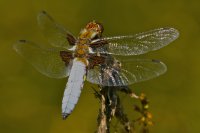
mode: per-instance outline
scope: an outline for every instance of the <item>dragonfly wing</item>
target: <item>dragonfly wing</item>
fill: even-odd
[[[87,74],[87,81],[88,81],[94,84],[98,84],[101,85],[102,84],[101,81],[101,71],[100,73],[101,69],[100,66],[96,66],[92,69],[88,69]]]
[[[132,78],[133,77],[131,73],[121,72],[118,71],[114,69],[107,70],[101,73],[100,71],[102,70],[97,70],[101,68],[98,68],[97,67],[94,69],[92,69],[88,71],[87,76],[87,80],[92,83],[94,84],[98,84],[104,86],[124,86],[130,84],[129,82],[130,78]]]
[[[92,83],[97,84],[99,84],[105,86],[126,86],[135,83],[151,79],[156,77],[166,72],[167,68],[165,64],[160,61],[156,60],[144,59],[123,59],[121,68],[120,69],[112,68],[107,69],[102,71],[103,70],[99,67],[101,66],[96,67],[93,69],[88,70],[87,76],[87,80]]]
[[[163,74],[167,71],[167,66],[162,62],[158,60],[146,59],[131,59],[127,58],[120,61],[122,65],[121,67],[121,71],[126,75],[129,75],[125,77],[128,77],[129,84],[131,84],[147,80],[157,77]]]
[[[69,71],[69,66],[67,67],[65,66],[65,62],[63,62],[60,56],[60,50],[58,49],[48,49],[50,50],[40,48],[40,47],[32,42],[24,40],[21,40],[14,44],[14,48],[16,52],[22,56],[31,64],[40,72],[45,75],[49,77],[56,78],[63,78],[67,76]]]
[[[156,29],[134,35],[124,36],[106,37],[99,40],[95,40],[94,43],[98,41],[107,41],[107,43],[104,48],[100,47],[102,48],[96,49],[101,53],[108,53],[118,55],[138,55],[142,54],[159,49],[167,45],[179,37],[179,33],[176,29],[172,28],[158,28],[160,29]]]
[[[37,18],[38,20],[39,27],[40,27],[43,33],[48,40],[50,44],[56,47],[60,47],[68,49],[72,47],[70,45],[73,43],[75,43],[75,38],[70,32],[60,25],[55,22],[53,18],[44,11],[43,11],[39,13]]]

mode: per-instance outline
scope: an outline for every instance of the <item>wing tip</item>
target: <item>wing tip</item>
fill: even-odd
[[[164,74],[167,70],[167,65],[161,61],[157,59],[152,59],[152,62],[156,63],[161,64],[162,68],[163,66],[163,71],[160,75]]]
[[[47,14],[48,13],[44,10],[43,10],[39,13],[43,14]]]
[[[170,28],[170,31],[174,33],[173,34],[174,40],[178,38],[180,34],[178,30],[174,28]]]
[[[164,45],[158,48],[153,49],[153,50],[157,50],[169,44],[174,41],[178,38],[180,33],[179,32],[176,28],[170,27],[165,27],[163,28],[162,28],[157,29],[163,32],[168,36],[164,37],[166,38],[162,40]]]
[[[162,29],[166,29],[168,32],[172,33],[172,39],[173,37],[172,41],[176,40],[179,36],[180,34],[179,30],[175,28],[171,27],[166,27]]]
[[[152,62],[159,63],[161,63],[161,61],[156,59],[152,59]]]
[[[20,40],[17,42],[22,43],[26,43],[28,41],[26,40]]]
[[[20,45],[20,44],[24,44],[28,41],[24,40],[18,40],[17,42],[13,44],[13,48],[17,53],[19,51]]]
[[[43,15],[47,15],[47,12],[45,10],[41,10],[38,14],[38,16]]]
[[[43,27],[46,23],[50,21],[50,22],[54,22],[54,19],[44,10],[43,10],[39,12],[37,16],[38,25],[43,29],[45,27]]]
[[[173,33],[174,40],[179,37],[180,33],[178,29],[171,27],[162,27],[164,28],[159,28],[156,30],[163,30],[168,32]]]

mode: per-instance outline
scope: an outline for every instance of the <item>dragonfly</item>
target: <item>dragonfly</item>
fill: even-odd
[[[103,86],[127,86],[142,81],[149,80],[165,73],[167,69],[166,65],[162,62],[157,60],[132,58],[135,55],[140,55],[148,52],[157,50],[167,45],[179,37],[179,33],[177,29],[168,27],[166,28],[159,28],[131,35],[107,37],[102,36],[104,29],[102,24],[95,21],[88,22],[83,29],[82,28],[77,38],[68,30],[59,24],[46,12],[43,11],[38,14],[37,18],[39,26],[44,35],[47,39],[51,47],[47,48],[42,45],[37,44],[31,41],[24,40],[20,40],[15,43],[14,46],[15,51],[23,57],[40,72],[48,77],[57,78],[62,78],[69,77],[64,92],[62,103],[62,116],[64,120],[69,116],[74,109],[79,99],[85,80],[89,81],[89,82]],[[126,58],[121,59],[117,59],[116,55],[123,56]]]

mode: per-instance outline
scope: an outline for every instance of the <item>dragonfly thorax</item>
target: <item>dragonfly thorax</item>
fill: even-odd
[[[82,57],[87,57],[87,56],[89,52],[89,46],[86,44],[77,44],[76,46],[75,53],[75,57],[79,57],[84,58]]]

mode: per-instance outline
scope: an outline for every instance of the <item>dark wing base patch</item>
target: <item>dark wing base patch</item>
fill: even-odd
[[[68,66],[69,63],[72,58],[73,60],[73,54],[71,52],[65,51],[60,51],[60,55],[62,59],[62,61],[64,61],[66,66]]]

